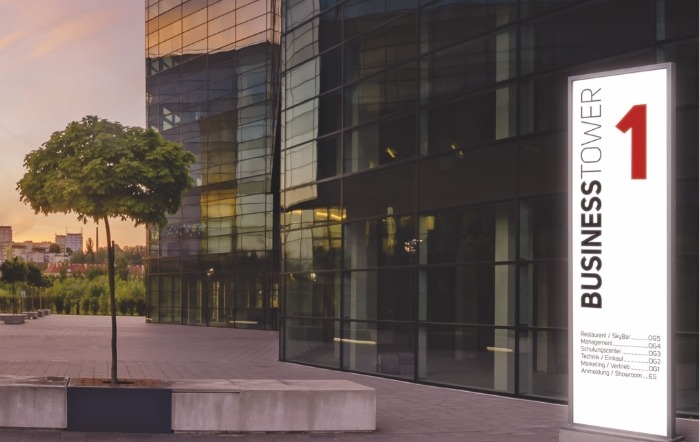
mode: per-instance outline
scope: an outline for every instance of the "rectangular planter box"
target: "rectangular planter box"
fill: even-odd
[[[173,393],[173,430],[177,432],[368,432],[376,430],[376,393],[374,389],[344,380],[290,381],[264,380],[177,380],[171,382]]]
[[[23,324],[27,318],[25,314],[4,314],[0,315],[0,321],[2,321],[6,324]]]
[[[376,390],[350,381],[340,380],[283,380],[279,381],[269,380],[232,380],[241,390],[241,412],[240,419],[242,431],[287,432],[291,431],[314,432],[349,432],[356,431],[367,432],[376,430]]]
[[[63,429],[66,429],[66,387],[68,380],[62,377],[24,377],[8,375],[2,375],[0,379],[0,427]]]
[[[67,430],[74,431],[137,433],[171,433],[171,390],[166,382],[158,380],[135,380],[127,384],[120,384],[112,388],[107,379],[75,378],[70,380],[67,391]]]
[[[172,429],[176,432],[229,432],[240,431],[241,427],[240,420],[240,388],[228,380],[175,380],[170,382],[173,393],[172,400]]]

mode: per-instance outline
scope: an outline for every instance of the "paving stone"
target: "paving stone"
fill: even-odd
[[[567,406],[462,391],[312,367],[278,361],[278,336],[277,332],[151,324],[138,317],[118,317],[119,378],[187,379],[347,379],[377,390],[377,432],[354,434],[245,434],[206,435],[196,434],[136,435],[5,429],[0,431],[0,441],[102,441],[106,440],[181,441],[312,441],[443,442],[458,441],[481,442],[557,442],[559,429],[567,423]],[[108,377],[110,370],[110,317],[90,316],[70,316],[53,314],[36,321],[31,321],[22,327],[0,326],[0,375],[91,377]],[[677,428],[688,442],[698,442],[698,421],[678,420]]]

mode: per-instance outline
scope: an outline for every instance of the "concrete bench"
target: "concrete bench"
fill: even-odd
[[[44,313],[44,316],[47,316],[51,314],[51,309],[42,309]]]
[[[172,392],[172,430],[178,432],[288,432],[292,431],[309,432],[367,432],[376,430],[376,390],[350,381],[340,380],[323,380],[319,381],[297,380],[170,380]]]
[[[39,318],[40,316],[40,318],[44,316],[44,311],[42,310],[37,310],[36,312],[38,316]]]
[[[7,375],[0,375],[0,427],[40,428],[61,429],[66,428],[66,387],[68,380],[62,377],[26,377]]]
[[[21,324],[25,322],[26,316],[25,314],[0,314],[0,321],[4,322],[6,324]]]
[[[38,317],[38,313],[33,311],[31,312],[22,312],[26,317],[26,319],[37,319]]]

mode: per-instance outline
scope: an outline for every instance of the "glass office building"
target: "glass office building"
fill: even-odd
[[[282,276],[281,356],[284,360],[415,381],[525,397],[567,400],[567,78],[573,75],[673,61],[677,67],[677,148],[678,242],[677,396],[680,413],[698,414],[698,2],[694,0],[345,0],[288,0],[283,11],[282,54],[283,66],[281,219]]]
[[[165,230],[150,233],[149,316],[150,321],[279,329],[281,360],[444,386],[554,401],[567,400],[567,78],[573,75],[666,62],[676,63],[677,103],[677,248],[676,389],[679,414],[698,415],[698,8],[697,0],[214,0],[148,1],[148,123],[198,155],[196,188],[185,197],[185,206]],[[260,21],[251,40],[239,36],[243,16]]]
[[[278,2],[260,0],[236,1],[198,1],[147,0],[146,5],[146,35],[147,115],[149,127],[159,130],[165,138],[181,143],[198,158],[191,172],[196,186],[185,195],[182,210],[170,218],[166,229],[150,231],[147,287],[148,319],[155,322],[268,329],[277,327],[277,300],[278,244],[275,239],[278,228],[278,172],[276,132],[278,118],[280,11]]]

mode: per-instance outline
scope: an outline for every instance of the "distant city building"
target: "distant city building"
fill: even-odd
[[[13,235],[11,226],[0,226],[0,263],[11,257],[11,247]]]
[[[62,253],[65,253],[66,241],[66,235],[55,235],[55,243],[59,246]]]
[[[75,251],[83,251],[83,236],[82,232],[78,233],[68,233],[65,235],[55,235],[55,241],[61,249],[62,254],[68,251],[66,250]]]
[[[80,233],[67,233],[66,238],[66,249],[69,249],[73,251],[83,251],[83,236],[82,232]]]
[[[12,258],[12,245],[10,242],[9,244],[5,244],[0,247],[0,263],[4,262],[4,261]]]
[[[0,226],[0,246],[3,246],[12,242],[13,237],[12,228],[11,226]]]
[[[62,254],[48,253],[48,257],[46,262],[50,264],[54,263],[63,263],[68,262],[70,261],[70,257],[66,254]]]
[[[29,241],[18,243],[11,243],[3,247],[3,255],[4,259],[18,258],[23,261],[41,264],[56,262],[63,262],[69,259],[66,255],[50,253],[50,247],[52,243],[47,241],[37,243]]]

